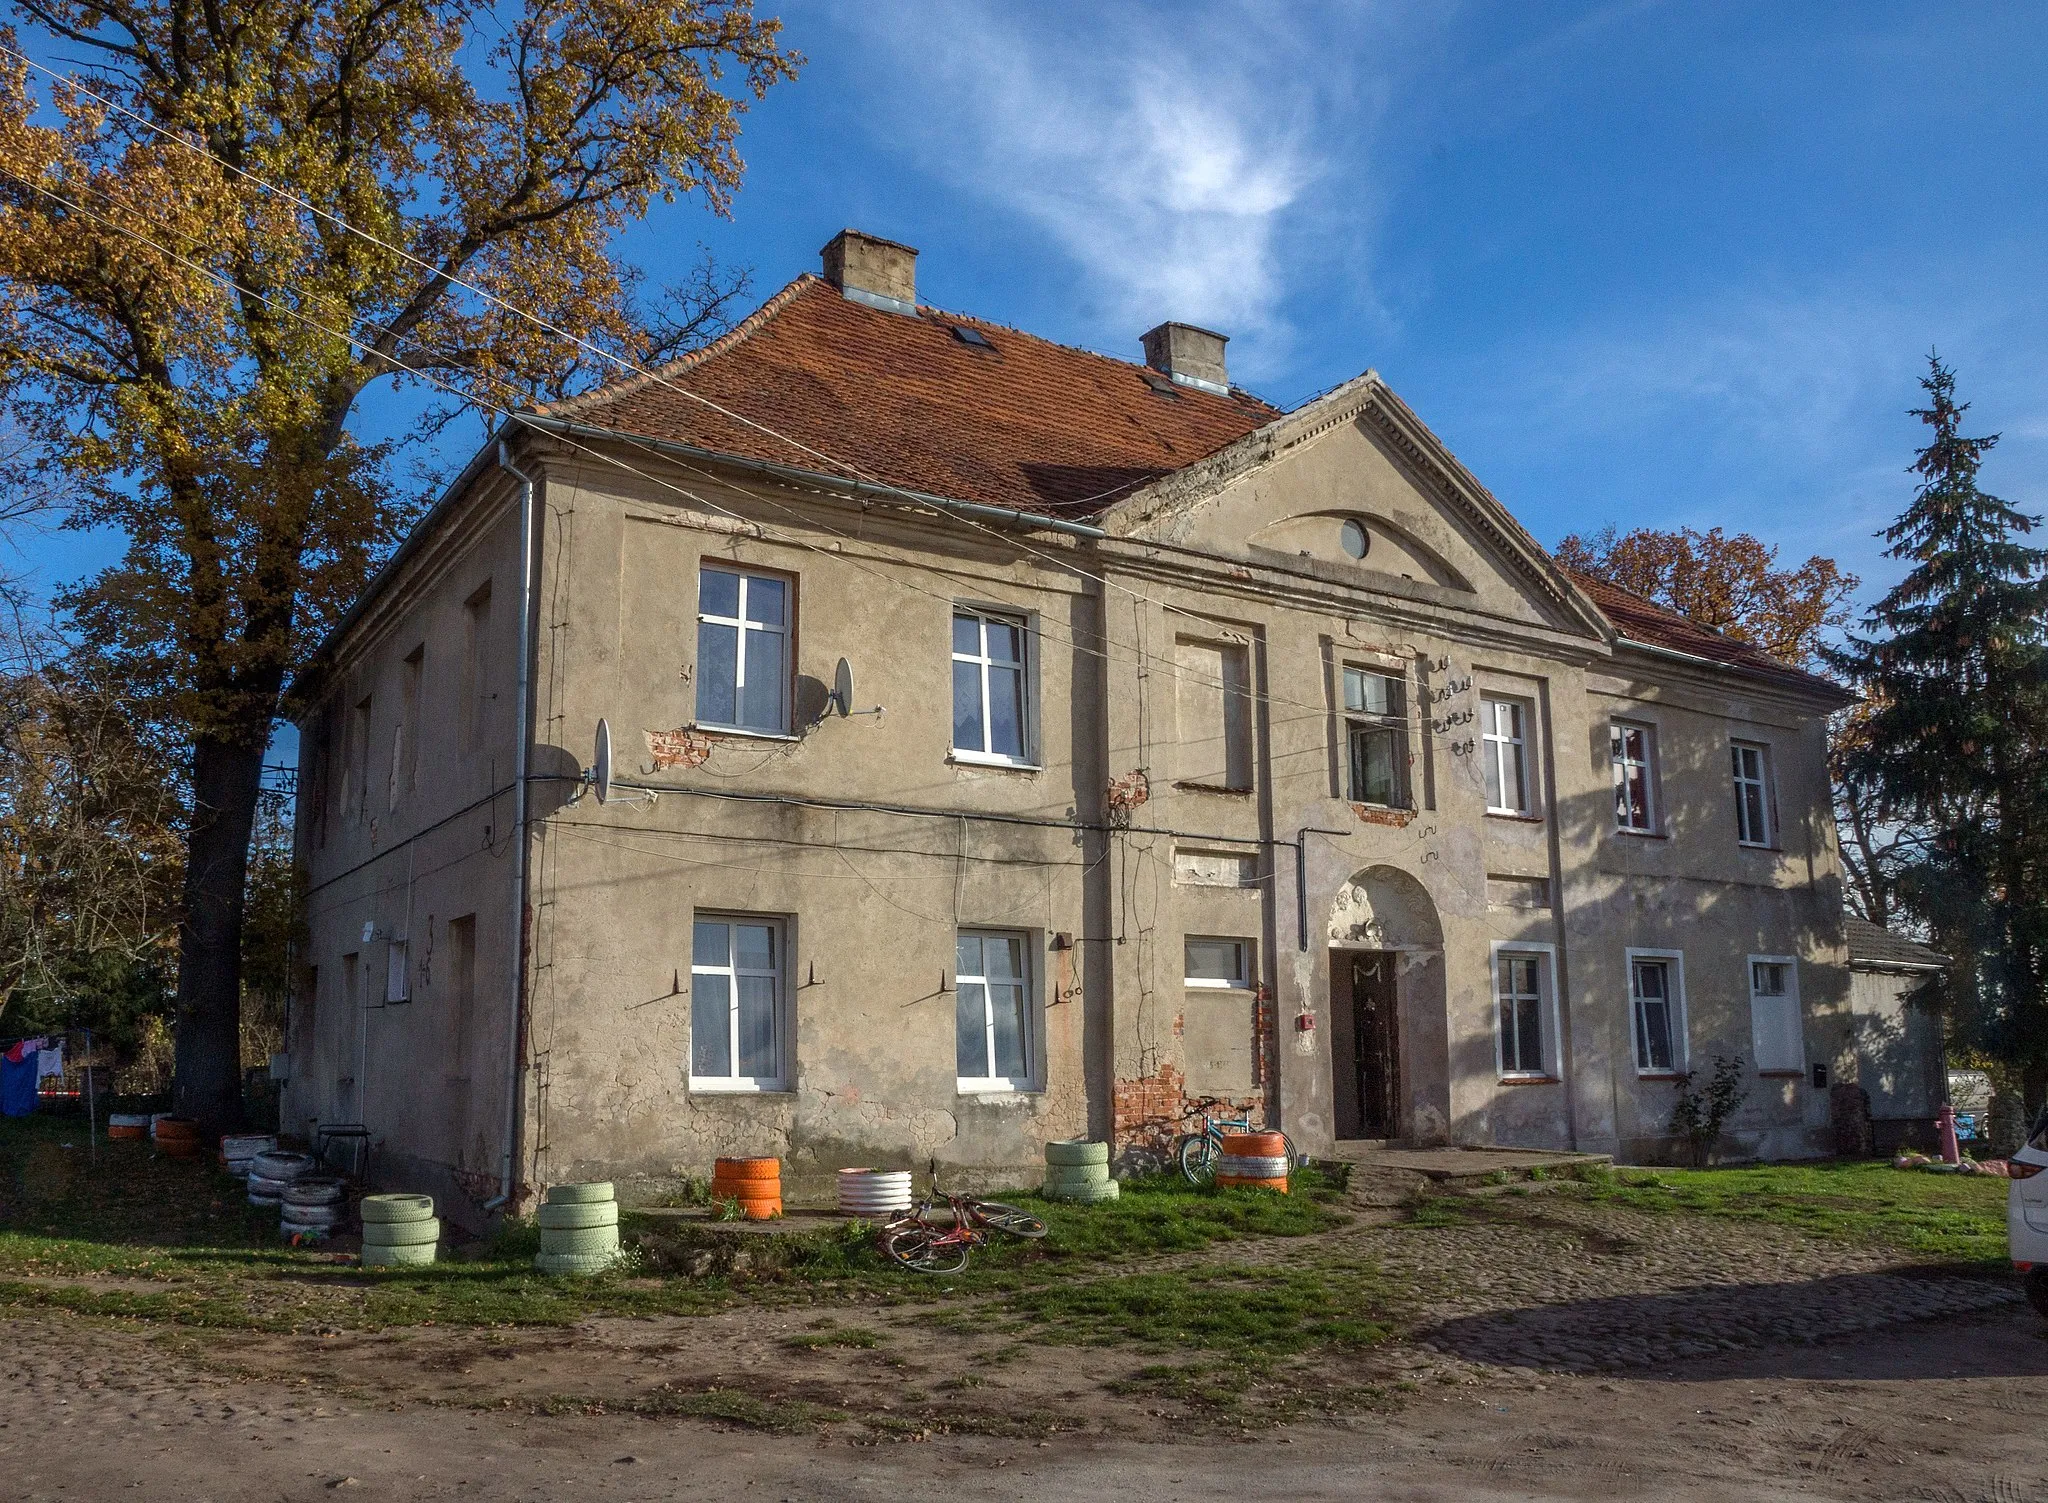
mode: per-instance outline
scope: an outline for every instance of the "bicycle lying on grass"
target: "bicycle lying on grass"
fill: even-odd
[[[937,1161],[933,1160],[930,1171],[930,1189],[915,1208],[883,1225],[878,1236],[878,1247],[886,1258],[901,1267],[929,1274],[954,1274],[966,1269],[972,1250],[988,1245],[990,1230],[1032,1240],[1046,1235],[1044,1222],[1015,1207],[974,1197],[941,1192],[938,1186]],[[933,1206],[942,1198],[948,1209],[935,1219]]]
[[[1176,1141],[1175,1156],[1182,1174],[1189,1184],[1201,1185],[1213,1182],[1216,1160],[1221,1154],[1224,1134],[1250,1134],[1263,1131],[1252,1124],[1248,1118],[1209,1118],[1205,1108],[1197,1107],[1188,1112],[1187,1117],[1199,1117],[1201,1125],[1199,1130],[1184,1134]],[[1301,1163],[1291,1139],[1283,1131],[1281,1135],[1290,1169]]]

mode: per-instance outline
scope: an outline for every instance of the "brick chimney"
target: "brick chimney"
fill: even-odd
[[[1228,395],[1230,389],[1225,358],[1226,336],[1188,324],[1167,321],[1141,336],[1147,365],[1169,377],[1173,382],[1221,395]]]
[[[847,299],[890,312],[913,315],[917,312],[915,280],[916,249],[849,228],[841,231],[821,250],[823,278],[840,288]]]

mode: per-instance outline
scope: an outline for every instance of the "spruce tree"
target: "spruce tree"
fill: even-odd
[[[2032,1111],[2048,1090],[2048,758],[2048,552],[2022,541],[2040,522],[1980,489],[1979,470],[1998,436],[1966,437],[1952,371],[1931,354],[1923,383],[1930,405],[1913,411],[1933,432],[1911,469],[1921,478],[1913,502],[1882,536],[1909,572],[1865,617],[1865,632],[1828,656],[1832,666],[1856,680],[1870,703],[1866,741],[1851,752],[1848,772],[1876,794],[1882,818],[1917,833],[1916,849],[1901,873],[1900,898],[1954,962],[1939,988],[1957,1041],[1983,1048],[2015,1070]]]

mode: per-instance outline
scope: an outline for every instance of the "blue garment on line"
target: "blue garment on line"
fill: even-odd
[[[11,1117],[29,1115],[38,1109],[37,1057],[32,1054],[17,1062],[0,1058],[0,1115]]]

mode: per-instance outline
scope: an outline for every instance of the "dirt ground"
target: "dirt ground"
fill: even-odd
[[[468,1334],[419,1333],[410,1360],[379,1365],[302,1340],[299,1356],[320,1378],[257,1376],[245,1358],[277,1365],[285,1350],[178,1340],[50,1315],[6,1322],[0,1376],[0,1493],[26,1503],[130,1496],[187,1503],[326,1498],[643,1500],[721,1496],[807,1500],[902,1496],[1185,1499],[1265,1497],[1428,1499],[1591,1498],[1918,1498],[1993,1503],[2048,1497],[2048,1325],[2022,1310],[1894,1327],[1827,1344],[1721,1353],[1631,1375],[1525,1375],[1490,1369],[1392,1394],[1378,1408],[1236,1433],[1223,1424],[1104,1434],[1098,1424],[1015,1435],[888,1433],[840,1424],[784,1435],[701,1418],[536,1411],[513,1382],[493,1408],[482,1380],[468,1403],[380,1394],[359,1380],[380,1365],[486,1379],[538,1356],[512,1335],[495,1361]],[[593,1350],[620,1333],[588,1330],[571,1339],[588,1371]],[[641,1359],[660,1347],[668,1322],[642,1322]],[[822,1362],[858,1362],[870,1353],[835,1349]]]

